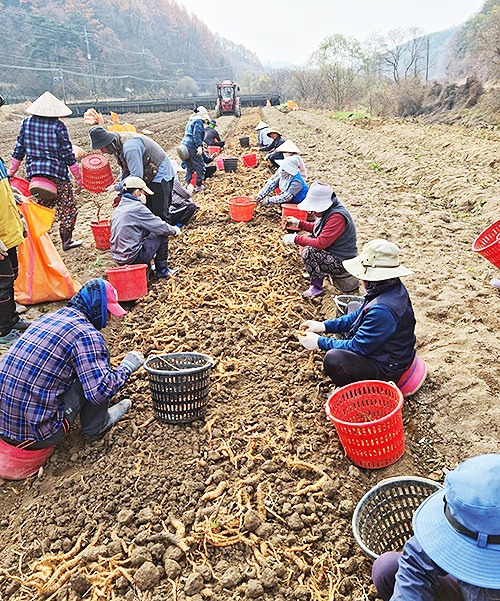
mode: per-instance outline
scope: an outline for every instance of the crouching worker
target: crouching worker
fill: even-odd
[[[172,198],[172,202],[169,209],[169,214],[170,222],[180,227],[188,223],[198,209],[197,205],[192,200],[193,190],[193,186],[190,185],[186,187],[183,186],[178,176],[179,172],[183,171],[182,167],[178,165],[175,161],[172,161],[176,175],[174,179]]]
[[[413,527],[414,535],[405,545],[402,553],[387,552],[378,557],[372,568],[373,581],[381,598],[386,601],[500,601],[500,454],[487,454],[470,458],[447,474],[443,488],[426,499],[416,511],[413,517]]]
[[[279,161],[280,168],[268,181],[254,199],[264,204],[300,203],[305,198],[308,191],[308,187],[299,172],[300,156],[291,156]],[[274,196],[269,196],[279,187],[280,193]]]
[[[100,330],[107,325],[109,313],[120,318],[126,313],[118,303],[115,289],[102,279],[92,279],[63,308],[38,318],[0,360],[0,476],[19,480],[36,472],[44,460],[29,474],[25,469],[31,458],[43,457],[42,449],[46,449],[45,460],[50,456],[51,448],[65,436],[78,415],[85,439],[95,439],[101,437],[129,411],[132,402],[127,398],[109,408],[110,400],[125,383],[133,372],[140,368],[144,361],[142,353],[130,351],[117,368],[113,370],[109,364],[109,354]]]
[[[311,287],[303,293],[305,297],[315,297],[323,294],[323,280],[326,275],[331,275],[336,286],[343,292],[352,292],[358,289],[359,283],[358,279],[351,276],[343,266],[342,261],[354,258],[357,254],[355,224],[348,210],[340,203],[333,190],[327,183],[314,182],[299,207],[309,213],[315,218],[315,222],[303,221],[291,216],[286,218],[287,225],[293,226],[310,233],[311,237],[298,234],[286,234],[283,239],[284,244],[289,245],[295,244],[302,248],[301,254],[304,265],[311,280]]]
[[[112,213],[110,246],[113,259],[120,265],[145,264],[151,267],[151,261],[154,259],[157,278],[167,278],[173,273],[168,267],[168,246],[167,237],[173,235],[179,235],[181,231],[179,227],[171,225],[152,213],[145,205],[147,195],[153,194],[142,179],[135,177],[129,177],[124,180],[124,189],[119,204]]]
[[[398,245],[379,238],[367,243],[358,257],[342,262],[347,271],[362,281],[366,291],[364,302],[358,309],[339,318],[322,322],[309,320],[300,325],[305,334],[299,337],[299,341],[308,350],[321,349],[327,351],[324,360],[324,371],[338,387],[361,380],[381,380],[398,382],[399,378],[410,366],[415,356],[415,318],[408,292],[399,278],[414,273],[400,264]],[[347,333],[348,339],[334,339],[324,334]]]

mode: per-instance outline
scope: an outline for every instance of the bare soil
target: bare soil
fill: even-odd
[[[499,451],[498,294],[486,284],[497,270],[469,250],[473,238],[498,216],[498,136],[492,132],[405,122],[338,123],[322,112],[300,111],[286,115],[268,108],[246,110],[241,119],[222,118],[230,155],[241,156],[238,137],[251,134],[260,117],[277,126],[302,149],[311,178],[329,181],[356,218],[360,245],[372,238],[385,236],[401,245],[403,262],[416,273],[406,281],[417,316],[418,351],[429,366],[429,378],[421,391],[404,405],[407,452],[398,463],[380,471],[359,470],[347,459],[323,410],[331,386],[322,373],[321,353],[311,355],[296,342],[294,332],[303,319],[332,317],[334,287],[321,300],[305,300],[297,250],[282,246],[279,208],[258,206],[251,223],[233,223],[226,202],[231,195],[253,195],[271,173],[262,162],[253,170],[240,165],[236,174],[219,173],[195,199],[201,208],[193,223],[171,243],[170,265],[180,268],[175,278],[151,284],[149,295],[137,302],[123,322],[113,322],[104,332],[113,357],[135,347],[147,354],[175,351],[200,351],[216,359],[206,420],[187,425],[164,425],[155,420],[145,371],[134,374],[117,398],[132,397],[131,413],[100,442],[85,443],[76,427],[56,451],[40,476],[20,483],[5,482],[0,485],[1,528],[0,599],[57,598],[184,600],[261,598],[266,599],[363,600],[376,598],[369,577],[371,563],[355,545],[350,523],[356,502],[381,478],[401,474],[417,474],[442,479],[444,470],[477,453]],[[109,251],[95,251],[89,226],[97,211],[90,195],[83,193],[76,235],[86,240],[83,248],[62,254],[73,276],[82,281],[102,274],[112,263]],[[148,130],[167,149],[180,141],[187,112],[125,117]],[[0,153],[9,156],[17,131],[17,123],[1,123]],[[80,120],[68,120],[73,142],[88,149],[86,129]],[[41,308],[32,308],[28,315],[35,317]]]

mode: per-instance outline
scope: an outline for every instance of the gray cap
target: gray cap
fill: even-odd
[[[91,141],[93,150],[97,150],[109,145],[117,138],[117,134],[108,131],[101,126],[97,125],[93,125],[89,130],[89,134]]]

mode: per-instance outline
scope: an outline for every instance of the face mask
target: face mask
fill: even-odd
[[[143,194],[142,193],[139,197],[140,200],[142,204],[146,204],[146,196]]]

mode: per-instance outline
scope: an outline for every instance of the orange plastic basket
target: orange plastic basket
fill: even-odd
[[[255,201],[251,200],[250,197],[233,197],[228,200],[229,205],[230,215],[233,220],[237,222],[247,222],[251,220],[253,216],[255,207]]]
[[[111,170],[108,157],[100,153],[94,153],[86,156],[81,160],[82,178],[83,187],[90,192],[101,193],[114,182],[114,177]]]
[[[475,240],[472,246],[472,250],[479,253],[496,267],[500,268],[500,220],[498,220],[481,233]]]
[[[307,220],[307,211],[302,210],[298,208],[299,204],[289,203],[284,203],[281,205],[282,211],[282,215],[281,222],[284,227],[286,223],[286,217],[291,216],[295,217],[300,220]],[[287,229],[291,230],[298,231],[299,228],[294,226],[287,226]]]
[[[403,454],[405,449],[404,432],[402,417],[403,395],[394,383],[374,380],[353,383],[336,390],[327,401],[325,408],[328,417],[334,424],[341,442],[349,458],[357,465],[364,468],[376,469],[385,467],[397,461]]]

